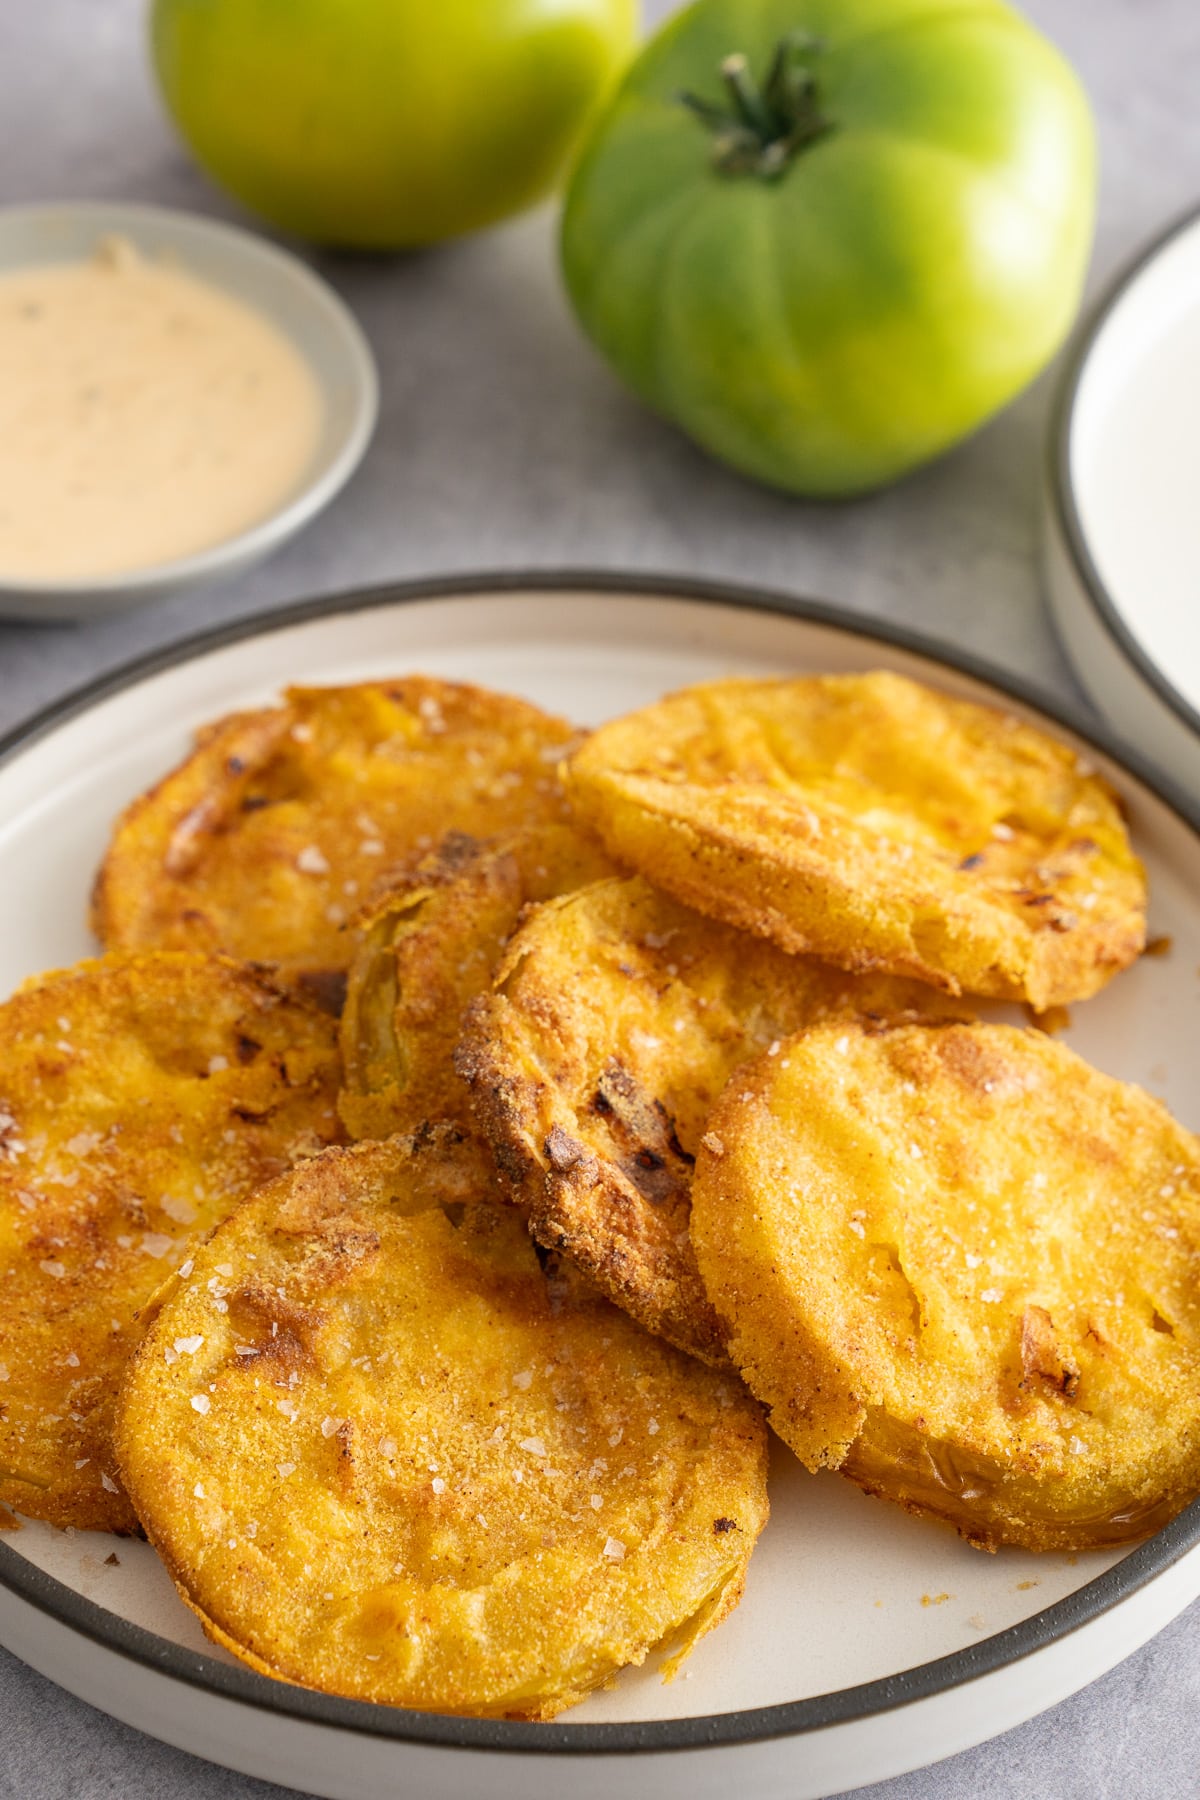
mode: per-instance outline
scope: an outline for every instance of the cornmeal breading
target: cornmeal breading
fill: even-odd
[[[149,1536],[210,1636],[261,1672],[354,1698],[453,1713],[547,1719],[678,1633],[680,1655],[737,1602],[749,1553],[766,1518],[765,1433],[758,1409],[741,1388],[648,1337],[566,1271],[539,1260],[518,1216],[481,1196],[473,1156],[461,1163],[452,1131],[329,1152],[270,1185],[220,1228],[164,1305],[123,1387],[117,1434],[119,1465]]]
[[[571,727],[521,700],[425,676],[342,687],[291,687],[279,706],[234,716],[205,729],[187,761],[125,810],[93,890],[95,932],[108,948],[157,947],[214,950],[277,967],[337,1010],[356,940],[342,927],[369,899],[376,883],[422,856],[450,829],[489,835],[566,816],[555,765],[576,738]]]
[[[862,1488],[951,1523],[976,1545],[1071,1550],[1125,1542],[1160,1526],[1200,1491],[1200,1145],[1151,1097],[1094,1070],[1064,1046],[1039,1033],[990,1024],[900,1025],[845,1021],[817,1024],[736,1075],[715,1110],[697,1163],[691,1232],[712,1303],[731,1324],[731,1352],[783,1437],[808,1467],[838,1467]]]
[[[844,967],[915,977],[947,990],[1026,1001],[1038,1010],[1086,998],[1137,957],[1144,944],[1145,883],[1113,790],[1073,750],[1011,715],[942,694],[894,673],[781,680],[727,680],[687,689],[598,730],[570,760],[566,785],[581,819],[599,832],[614,856],[699,911]]]
[[[281,994],[254,972],[224,960],[180,952],[109,957],[41,978],[0,1007],[0,1504],[56,1524],[127,1532],[137,1523],[116,1477],[110,1442],[111,1415],[119,1380],[163,1283],[208,1231],[259,1183],[341,1137],[335,1104],[340,1069],[333,1023],[325,1014]]]
[[[735,1067],[775,1041],[829,1011],[875,1009],[891,1017],[928,1009],[947,1013],[952,1003],[920,984],[852,976],[703,918],[636,878],[608,880],[536,909],[511,940],[492,993],[472,1005],[459,1057],[479,1119],[514,1198],[527,1208],[537,1241],[574,1257],[606,1294],[648,1329],[713,1364],[726,1362],[724,1330],[704,1293],[688,1235],[692,1170],[710,1110]]]

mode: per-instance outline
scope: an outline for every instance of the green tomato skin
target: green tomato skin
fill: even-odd
[[[649,43],[585,142],[569,188],[562,226],[562,264],[570,298],[586,332],[636,393],[714,455],[761,482],[807,497],[851,496],[881,486],[948,449],[1011,400],[1055,354],[1077,311],[1091,242],[1096,178],[1094,136],[1087,98],[1061,55],[1002,0],[696,0]],[[677,100],[683,90],[721,101],[718,64],[737,50],[761,78],[781,36],[800,27],[826,46],[816,65],[819,105],[835,129],[796,155],[778,179],[722,173],[712,165],[710,133]]]
[[[216,182],[274,226],[317,243],[364,249],[394,249],[423,245],[478,229],[534,204],[554,187],[582,131],[631,54],[637,31],[637,0],[152,0],[152,59],[168,111],[199,163]]]

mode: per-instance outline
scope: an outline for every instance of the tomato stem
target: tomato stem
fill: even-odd
[[[820,110],[814,62],[824,48],[819,40],[802,31],[788,33],[778,44],[765,81],[760,86],[752,76],[746,56],[738,51],[723,58],[719,71],[730,100],[726,103],[715,102],[685,91],[677,97],[713,133],[712,160],[715,168],[726,175],[752,173],[769,180],[779,178],[796,154],[835,128]]]
[[[720,66],[720,73],[732,100],[734,113],[750,131],[756,133],[764,144],[776,135],[777,123],[756,83],[750,73],[748,61],[744,54],[738,52],[725,57]]]

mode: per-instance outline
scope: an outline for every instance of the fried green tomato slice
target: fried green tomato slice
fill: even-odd
[[[208,1231],[261,1182],[341,1137],[335,1105],[340,1069],[332,1020],[238,964],[186,953],[144,953],[87,962],[29,985],[0,1008],[0,1506],[59,1525],[129,1532],[137,1523],[116,1475],[110,1439],[112,1409],[123,1371],[160,1289]]]
[[[121,1471],[148,1534],[209,1636],[264,1674],[359,1699],[442,1712],[544,1719],[573,1703],[666,1640],[681,1654],[737,1602],[750,1552],[767,1515],[764,1423],[745,1390],[649,1338],[569,1273],[541,1263],[516,1213],[482,1199],[472,1157],[461,1165],[449,1130],[326,1153],[271,1184],[219,1229],[163,1308],[123,1387],[116,1438]]]
[[[1038,1010],[1086,998],[1137,957],[1144,945],[1145,883],[1114,792],[1076,752],[1017,718],[887,673],[778,680],[726,680],[689,689],[599,729],[569,762],[567,789],[581,818],[599,832],[615,857],[698,910],[848,969],[874,969],[921,979],[945,990],[1025,1001]]]
[[[712,1301],[731,1325],[733,1356],[783,1438],[809,1468],[838,1467],[862,1488],[953,1525],[977,1546],[1072,1550],[1124,1543],[1160,1526],[1200,1490],[1200,1146],[1152,1097],[1100,1073],[1044,1034],[991,1024],[904,1025],[832,1022],[810,1028],[736,1075],[713,1113],[696,1169],[691,1233]]]
[[[280,705],[227,718],[203,731],[191,756],[122,814],[94,887],[93,927],[106,948],[186,948],[223,953],[277,967],[336,1008],[356,942],[342,926],[367,901],[378,878],[426,853],[450,829],[491,834],[566,816],[555,765],[576,737],[571,727],[519,699],[423,676],[349,686],[290,688]]]
[[[652,1332],[712,1364],[726,1365],[725,1328],[705,1294],[688,1235],[693,1164],[711,1109],[736,1066],[824,1013],[871,1008],[888,1017],[949,1009],[942,996],[919,984],[855,976],[783,950],[692,912],[637,878],[608,880],[536,909],[511,940],[491,994],[472,1004],[457,1060],[502,1176],[540,1244],[573,1257],[607,1296]]]
[[[428,1120],[454,1122],[465,1135],[472,1129],[467,1092],[453,1064],[464,1012],[472,998],[489,989],[506,944],[526,907],[613,874],[613,864],[595,841],[571,825],[554,823],[483,842],[455,832],[358,920],[363,934],[350,973],[340,1032],[346,1082],[338,1104],[351,1137],[362,1139],[412,1132]]]

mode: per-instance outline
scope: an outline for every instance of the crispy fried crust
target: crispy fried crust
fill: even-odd
[[[452,1061],[466,1007],[475,996],[489,989],[507,941],[526,907],[612,874],[614,866],[596,842],[571,825],[555,823],[483,842],[455,832],[358,920],[362,935],[350,973],[340,1032],[346,1082],[338,1104],[350,1136],[361,1139],[413,1132],[425,1121],[452,1121],[465,1135],[473,1130],[467,1093]]]
[[[688,689],[598,730],[570,760],[566,784],[579,815],[599,832],[614,855],[696,909],[849,969],[877,969],[921,979],[947,990],[1029,1001],[1038,1010],[1091,996],[1139,954],[1144,944],[1145,884],[1114,793],[1072,750],[1007,714],[940,694],[896,674],[728,681]]]
[[[346,687],[288,689],[280,706],[232,716],[204,730],[188,760],[125,810],[92,893],[94,929],[108,948],[166,947],[213,950],[278,967],[338,1010],[343,977],[356,945],[342,925],[364,904],[378,880],[427,851],[449,829],[489,834],[566,815],[554,765],[573,740],[572,728],[527,703],[470,686],[417,676]]]
[[[976,1545],[1071,1550],[1125,1542],[1160,1526],[1200,1490],[1200,1146],[1153,1098],[1097,1072],[1048,1036],[997,1025],[894,1026],[844,1022],[813,1027],[741,1072],[717,1105],[696,1169],[692,1234],[712,1301],[732,1326],[732,1353],[781,1434],[808,1467],[837,1466],[863,1489],[951,1523]]]
[[[116,1478],[110,1443],[111,1414],[119,1379],[161,1286],[204,1234],[261,1181],[341,1136],[335,1108],[339,1069],[332,1021],[237,964],[188,954],[154,953],[91,961],[28,985],[0,1011],[0,1503],[59,1525],[127,1531],[137,1522]]]
[[[547,1719],[678,1631],[689,1644],[735,1601],[751,1549],[766,1518],[765,1435],[759,1411],[740,1388],[652,1341],[565,1271],[542,1266],[517,1216],[480,1201],[473,1159],[460,1164],[453,1134],[444,1130],[326,1154],[267,1187],[219,1230],[162,1309],[123,1387],[117,1430],[119,1465],[149,1535],[208,1634],[263,1673],[356,1698],[455,1713]]]
[[[640,879],[615,879],[537,908],[511,940],[492,994],[472,1004],[457,1062],[512,1196],[529,1210],[532,1232],[543,1245],[569,1253],[607,1295],[648,1329],[713,1365],[726,1363],[725,1329],[706,1297],[688,1237],[692,1168],[710,1110],[735,1067],[776,1040],[829,1010],[866,1007],[892,1016],[919,1009],[950,1010],[940,995],[917,984],[857,977],[785,952],[679,906]]]

